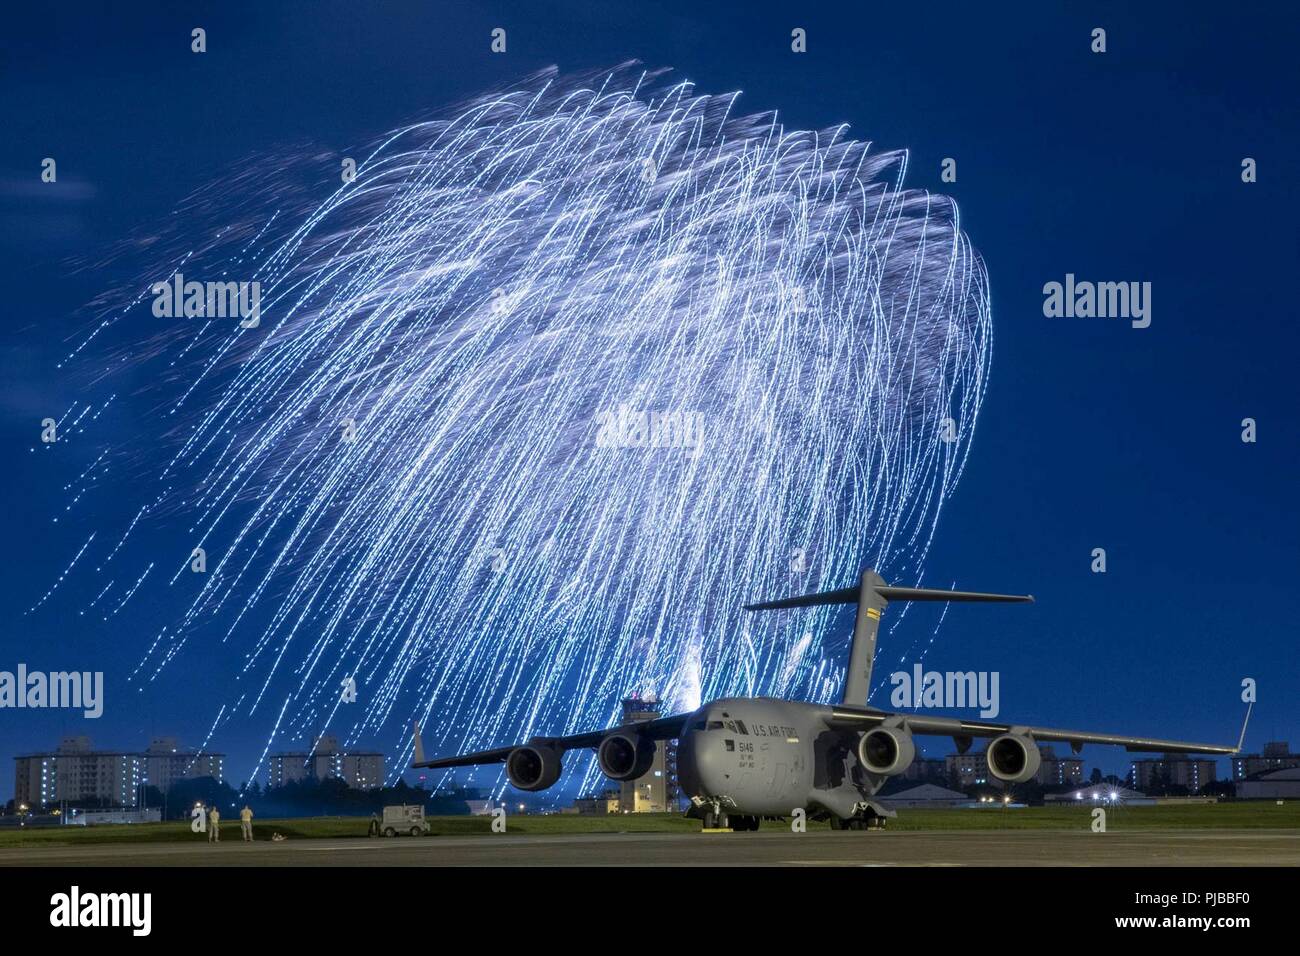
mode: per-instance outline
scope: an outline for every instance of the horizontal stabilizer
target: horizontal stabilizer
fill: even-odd
[[[923,601],[942,602],[953,601],[1019,603],[1034,603],[1033,595],[1011,595],[977,592],[955,591],[942,589],[918,588],[877,585],[871,589],[886,601]],[[776,600],[746,605],[745,610],[770,610],[831,605],[856,604],[859,600],[859,588],[854,587],[797,596]]]
[[[745,610],[773,610],[847,604],[857,605],[857,614],[842,700],[846,704],[865,705],[868,698],[878,627],[882,613],[890,601],[1033,603],[1032,595],[1010,595],[925,588],[890,586],[872,569],[865,569],[857,586],[745,605]]]

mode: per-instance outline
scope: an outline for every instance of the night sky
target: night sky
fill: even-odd
[[[941,520],[926,584],[1036,594],[1032,608],[952,606],[926,667],[1001,672],[1001,720],[1224,743],[1235,741],[1242,714],[1240,680],[1255,677],[1260,691],[1246,749],[1280,738],[1300,746],[1300,683],[1294,622],[1300,618],[1296,358],[1300,351],[1293,290],[1298,263],[1295,86],[1300,21],[1277,4],[1085,3],[850,5],[833,14],[811,4],[679,4],[583,3],[141,3],[21,5],[10,11],[0,53],[0,213],[5,313],[0,328],[0,488],[4,495],[5,573],[0,578],[0,669],[105,670],[107,710],[97,722],[66,711],[0,711],[0,798],[11,796],[14,754],[53,747],[61,734],[88,733],[99,747],[134,748],[165,732],[197,746],[238,665],[238,656],[199,644],[165,682],[141,692],[125,678],[173,607],[142,602],[106,624],[79,615],[95,579],[70,580],[61,598],[26,616],[94,527],[120,527],[136,504],[93,492],[65,521],[66,485],[115,435],[158,425],[145,383],[125,373],[120,404],[91,440],[59,450],[40,447],[39,420],[61,414],[87,385],[87,371],[54,367],[92,322],[86,303],[124,277],[97,263],[109,247],[137,228],[166,219],[184,196],[256,151],[307,140],[344,151],[410,119],[555,63],[565,73],[609,67],[629,59],[674,69],[704,92],[742,91],[741,112],[775,109],[790,129],[849,124],[853,136],[912,151],[907,185],[951,194],[990,274],[995,335],[991,382],[964,477]],[[1087,280],[1152,282],[1152,325],[1142,330],[1123,320],[1044,318],[1042,285],[1070,273]],[[259,755],[267,727],[257,720],[212,740],[237,784]],[[1124,773],[1124,752],[1089,747],[1086,766]],[[510,52],[493,56],[488,33],[506,27]],[[192,27],[207,28],[209,53],[189,52]],[[38,180],[44,156],[58,159],[58,184]],[[791,28],[808,30],[808,53],[790,53]],[[883,644],[876,668],[890,669],[903,648]],[[1090,31],[1105,27],[1109,52],[1090,53]],[[1258,160],[1258,183],[1241,182],[1242,158]],[[958,160],[957,183],[939,181],[944,157]],[[143,310],[123,341],[151,335]],[[1258,442],[1240,440],[1245,417],[1258,421]],[[1090,571],[1096,547],[1107,550],[1107,573]],[[949,740],[926,740],[929,756],[951,752]],[[398,739],[371,741],[391,754]]]

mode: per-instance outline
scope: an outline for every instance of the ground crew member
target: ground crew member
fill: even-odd
[[[240,811],[241,828],[243,840],[248,843],[253,841],[252,828],[253,811],[247,805]]]
[[[220,842],[219,829],[220,814],[217,807],[213,805],[208,814],[209,820],[209,842]]]

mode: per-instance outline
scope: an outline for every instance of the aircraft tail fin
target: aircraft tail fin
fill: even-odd
[[[903,601],[1033,603],[1033,595],[1011,595],[890,586],[872,569],[865,569],[858,586],[745,605],[746,610],[771,610],[845,604],[857,604],[853,640],[841,703],[866,706],[880,618],[889,601]]]

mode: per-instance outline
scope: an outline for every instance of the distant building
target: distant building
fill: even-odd
[[[66,825],[91,826],[105,824],[132,824],[161,822],[163,809],[156,807],[145,809],[109,809],[99,810],[91,809],[83,810],[73,809],[63,818]]]
[[[602,815],[619,813],[621,806],[621,795],[619,790],[610,789],[599,794],[580,797],[574,801],[574,811],[581,815]]]
[[[901,779],[921,783],[947,784],[949,777],[946,760],[942,758],[928,758],[917,756],[901,775]]]
[[[35,808],[64,802],[92,804],[108,807],[132,808],[140,805],[142,788],[148,784],[164,792],[179,780],[209,776],[221,781],[224,755],[180,751],[173,737],[155,738],[145,753],[93,750],[91,738],[84,736],[64,737],[54,752],[21,755],[15,758],[15,803]]]
[[[966,794],[932,784],[927,783],[881,798],[881,802],[888,808],[958,807],[972,802]]]
[[[946,779],[951,785],[962,788],[988,785],[998,787],[1007,786],[989,772],[986,751],[950,755],[945,758]],[[1039,745],[1041,764],[1033,779],[1042,786],[1083,784],[1084,775],[1083,760],[1073,757],[1058,757],[1053,747]]]
[[[338,779],[357,789],[377,789],[384,785],[384,757],[382,753],[366,751],[340,751],[336,736],[326,735],[318,738],[313,752],[281,752],[271,756],[268,769],[268,786],[279,787],[296,781]]]
[[[1082,785],[1084,776],[1083,761],[1075,757],[1058,758],[1053,747],[1040,745],[1039,749],[1042,763],[1034,779],[1042,786],[1068,785]]]
[[[185,750],[179,747],[177,737],[154,737],[142,757],[144,765],[144,783],[166,793],[177,781],[207,777],[222,781],[224,755]]]
[[[1133,761],[1130,776],[1131,785],[1138,790],[1158,793],[1169,786],[1185,787],[1189,793],[1198,793],[1205,787],[1216,780],[1216,760],[1179,754],[1166,754],[1160,758],[1146,758]]]
[[[679,809],[680,791],[677,768],[677,741],[657,741],[654,759],[647,773],[636,780],[620,782],[618,812],[671,812]],[[656,719],[662,716],[661,704],[657,700],[633,698],[623,700],[623,723]]]
[[[1290,767],[1261,774],[1250,779],[1235,782],[1235,796],[1239,799],[1266,799],[1275,800],[1300,799],[1300,767]]]
[[[1260,754],[1241,754],[1231,758],[1233,780],[1239,781],[1270,771],[1300,767],[1300,754],[1290,753],[1288,742],[1268,742]]]
[[[1135,790],[1113,784],[1100,783],[1088,785],[1072,791],[1048,795],[1044,798],[1045,802],[1076,803],[1085,803],[1102,805],[1116,803],[1153,802],[1147,795]]]
[[[945,760],[948,777],[952,784],[960,789],[980,785],[1004,786],[1003,782],[994,777],[990,774],[984,751],[948,755]]]

